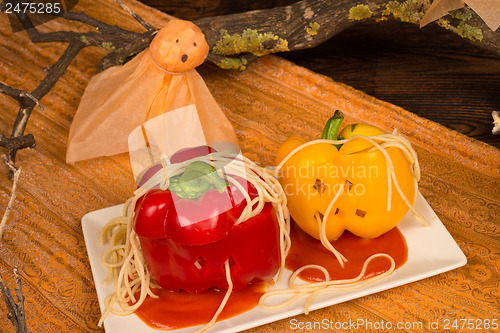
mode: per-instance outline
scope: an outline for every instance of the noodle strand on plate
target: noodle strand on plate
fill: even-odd
[[[267,310],[277,310],[285,308],[299,299],[304,296],[308,296],[305,305],[304,311],[308,315],[309,308],[316,296],[322,293],[334,291],[352,290],[360,288],[391,274],[394,270],[396,265],[394,259],[390,256],[384,253],[378,253],[369,257],[365,262],[358,276],[351,279],[335,280],[331,280],[328,272],[324,267],[317,265],[305,265],[295,271],[291,276],[289,280],[289,288],[285,289],[268,291],[260,298],[259,303],[260,308]],[[372,260],[379,257],[385,257],[390,261],[391,265],[389,269],[383,273],[367,279],[362,280],[369,264]],[[300,273],[306,269],[317,269],[323,272],[325,276],[325,281],[312,283],[296,284],[295,281]],[[274,305],[269,305],[265,303],[270,297],[293,294],[290,299]]]
[[[250,218],[261,213],[265,203],[270,201],[278,217],[280,236],[280,248],[281,264],[277,277],[281,278],[286,256],[290,247],[290,238],[289,213],[286,204],[286,196],[273,171],[259,166],[244,156],[228,152],[215,152],[208,155],[197,157],[184,162],[172,164],[165,155],[161,158],[162,168],[144,183],[124,205],[122,216],[111,219],[100,232],[99,240],[101,244],[109,243],[109,247],[102,256],[102,263],[109,272],[104,283],[114,282],[113,286],[114,292],[105,299],[105,310],[99,322],[100,327],[110,313],[117,315],[130,315],[142,304],[146,297],[157,297],[150,288],[158,287],[151,278],[142,255],[138,238],[132,227],[133,216],[136,203],[148,190],[159,186],[161,189],[168,190],[170,178],[182,173],[191,162],[198,161],[203,161],[212,165],[222,178],[238,188],[245,197],[247,205],[235,224],[243,223]],[[206,330],[215,323],[226,302],[232,290],[232,285],[228,261],[226,261],[226,275],[228,283],[228,290],[219,308],[211,320],[202,330]],[[252,184],[257,191],[258,196],[252,200],[244,187],[230,175],[242,177]]]
[[[277,282],[281,280],[285,265],[285,259],[291,245],[290,232],[290,219],[285,193],[278,180],[278,174],[290,157],[305,147],[319,143],[342,144],[350,140],[329,140],[321,139],[308,142],[292,150],[275,169],[264,168],[243,156],[228,152],[216,152],[179,163],[172,164],[164,155],[161,159],[162,168],[141,186],[125,204],[122,216],[111,219],[101,231],[99,241],[110,245],[102,257],[103,265],[108,269],[108,275],[104,283],[114,282],[114,293],[106,298],[105,303],[106,308],[99,322],[101,326],[108,314],[128,315],[134,312],[142,303],[146,297],[156,297],[151,288],[158,287],[151,278],[144,261],[137,236],[133,230],[132,223],[136,202],[151,188],[158,187],[164,190],[168,189],[170,178],[182,173],[191,162],[203,161],[212,165],[220,177],[235,186],[242,192],[247,205],[235,223],[242,223],[261,212],[266,202],[271,202],[278,218],[280,233],[280,246],[281,264],[277,277]],[[261,309],[268,310],[282,309],[306,295],[305,311],[307,313],[316,296],[325,292],[357,289],[393,273],[396,264],[392,257],[384,253],[377,253],[366,259],[358,276],[352,279],[332,280],[326,268],[316,265],[306,265],[293,272],[289,280],[289,288],[281,290],[272,290],[265,293],[258,302]],[[372,145],[371,150],[378,150],[383,154],[387,162],[389,191],[387,206],[390,210],[393,185],[413,214],[426,225],[425,219],[414,208],[414,202],[410,202],[403,194],[395,176],[394,167],[386,149],[393,147],[400,148],[411,165],[415,186],[415,199],[418,190],[417,185],[421,173],[416,153],[407,140],[395,131],[393,133],[369,137],[357,135],[353,138],[365,140]],[[326,222],[335,203],[344,190],[341,186],[328,206],[323,217],[315,215],[320,232],[320,241],[336,258],[343,267],[347,259],[328,240],[326,234]],[[363,280],[368,264],[374,259],[380,257],[386,258],[391,264],[390,268],[382,274]],[[325,282],[298,284],[294,282],[302,271],[309,268],[318,269],[325,275]],[[221,304],[210,321],[200,329],[200,333],[212,326],[223,309],[232,291],[232,283],[228,260],[225,266],[228,289]],[[259,195],[252,200],[244,187],[231,176],[243,177],[254,186]],[[292,294],[291,298],[275,305],[269,305],[265,302],[271,297]]]
[[[351,290],[363,287],[392,273],[395,268],[395,262],[392,257],[384,253],[377,253],[366,259],[362,269],[358,276],[352,279],[336,280],[331,280],[328,272],[324,267],[317,265],[305,265],[294,272],[289,279],[289,289],[267,291],[261,298],[259,304],[263,310],[274,310],[281,309],[293,303],[304,296],[308,296],[305,305],[305,311],[307,315],[310,306],[317,295],[330,291]],[[429,224],[417,210],[414,206],[418,191],[418,182],[420,178],[420,168],[417,155],[408,140],[394,130],[392,133],[370,137],[356,134],[352,139],[363,139],[372,145],[369,151],[378,150],[383,154],[386,160],[388,181],[388,188],[387,209],[391,210],[392,194],[393,183],[398,193],[415,217],[425,225]],[[415,189],[414,202],[410,203],[402,191],[396,177],[393,163],[386,149],[392,147],[397,147],[402,151],[411,166]],[[314,215],[318,223],[321,244],[334,255],[343,268],[344,262],[348,261],[328,240],[326,234],[326,221],[336,201],[343,191],[343,187],[340,187],[328,206],[322,219],[318,214]],[[363,280],[368,264],[377,257],[385,257],[390,261],[391,267],[385,272],[376,276]],[[301,150],[309,146],[320,143],[343,144],[351,140],[337,140],[319,139],[304,143],[294,149],[282,159],[276,169],[277,175],[291,157]],[[298,285],[294,283],[301,271],[312,268],[319,269],[325,276],[325,281]],[[292,298],[275,305],[267,305],[266,301],[269,297],[291,294]]]

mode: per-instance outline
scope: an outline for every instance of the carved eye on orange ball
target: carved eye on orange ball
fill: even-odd
[[[189,71],[202,64],[208,54],[209,48],[201,29],[191,22],[183,20],[172,20],[157,33],[150,45],[151,56],[156,64],[167,71],[175,73],[184,73]]]

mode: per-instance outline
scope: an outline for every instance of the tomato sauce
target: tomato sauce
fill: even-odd
[[[147,297],[143,303],[135,312],[138,317],[150,327],[160,330],[171,330],[207,324],[210,321],[224,298],[226,291],[211,289],[199,294],[193,294],[183,291],[170,291],[163,289],[154,289],[155,294],[159,296],[158,298]],[[257,283],[249,285],[243,289],[232,293],[217,320],[218,321],[233,317],[248,311],[257,306],[260,298],[266,290],[266,283]]]
[[[328,271],[332,280],[336,280],[354,278],[359,275],[367,258],[376,253],[385,253],[391,256],[395,261],[397,269],[407,261],[408,249],[404,237],[399,230],[395,228],[375,239],[364,239],[356,236],[346,230],[332,245],[348,259],[342,268],[332,253],[325,249],[321,242],[305,233],[292,220],[291,227],[291,248],[286,260],[286,268],[294,271],[305,265],[314,264],[325,267]],[[193,294],[183,291],[170,291],[162,289],[154,289],[159,298],[148,297],[140,307],[135,311],[136,315],[150,327],[160,330],[171,330],[207,324],[212,318],[221,303],[226,291],[212,289],[199,294]],[[236,316],[252,309],[257,306],[260,298],[266,291],[266,283],[258,283],[250,285],[239,291],[233,292],[217,321],[223,320]],[[375,258],[370,263],[362,279],[366,279],[384,272],[390,268],[390,262],[385,258]],[[298,276],[304,280],[314,282],[325,281],[323,273],[315,269],[306,269]]]
[[[325,267],[330,275],[330,280],[337,280],[355,278],[360,274],[365,261],[372,255],[378,253],[384,253],[390,256],[395,260],[396,268],[401,266],[407,261],[408,251],[406,241],[400,231],[396,228],[374,239],[368,239],[357,237],[347,230],[336,240],[331,242],[335,249],[337,250],[348,260],[342,268],[333,254],[322,245],[320,241],[314,238],[303,231],[292,221],[291,226],[291,248],[286,260],[285,267],[290,270],[294,271],[305,265],[315,264]],[[383,273],[389,269],[391,264],[387,258],[379,257],[373,259],[369,264],[365,273],[362,279],[366,279]],[[306,269],[299,274],[299,278],[306,281],[315,282],[320,282],[325,281],[325,276],[319,269]]]

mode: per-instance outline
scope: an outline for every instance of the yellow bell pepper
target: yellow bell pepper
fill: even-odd
[[[385,134],[385,132],[379,128],[375,126],[367,124],[361,123],[357,124],[352,124],[345,127],[344,128],[338,135],[340,140],[345,139],[352,139],[354,135],[359,135],[372,136]]]
[[[376,144],[390,141],[390,136],[378,136],[366,137],[357,132],[351,140],[338,141],[342,144],[339,150],[333,143],[337,138],[337,133],[344,115],[337,111],[327,124],[322,136],[323,140],[307,143],[303,138],[291,137],[282,144],[277,153],[276,160],[279,171],[279,180],[287,196],[289,210],[292,218],[303,230],[315,238],[320,239],[320,225],[325,217],[326,238],[331,241],[337,239],[346,229],[363,238],[375,238],[394,228],[409,210],[408,203],[413,204],[417,190],[415,167],[403,148],[393,145],[385,149],[387,156],[379,149],[373,149]],[[395,177],[400,189],[406,200],[401,196],[388,166],[392,162]],[[383,130],[370,128],[369,135],[373,133],[382,134]],[[369,140],[375,140],[375,144]],[[294,154],[288,155],[295,150]]]

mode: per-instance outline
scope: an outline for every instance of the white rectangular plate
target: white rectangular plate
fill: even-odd
[[[419,194],[416,204],[416,209],[430,222],[430,226],[425,227],[409,213],[405,217],[398,226],[407,241],[408,249],[408,260],[404,265],[396,270],[390,275],[384,278],[357,290],[343,291],[333,291],[319,295],[311,306],[310,310],[322,308],[413,282],[457,268],[466,264],[466,258],[445,227],[422,196]],[[122,213],[122,204],[89,213],[82,218],[82,226],[101,311],[103,311],[105,297],[113,292],[111,285],[105,285],[101,283],[106,277],[106,270],[101,264],[101,257],[105,250],[105,246],[101,246],[98,241],[98,236],[101,229],[108,220]],[[219,322],[208,331],[215,332],[235,332],[266,324],[275,321],[300,314],[304,312],[304,300],[300,300],[284,309],[275,311],[265,311],[257,307],[252,310],[232,318]],[[122,317],[111,315],[105,320],[104,326],[107,333],[117,333],[158,332],[145,324],[135,315]],[[273,288],[285,289],[291,272],[286,271],[280,283],[276,284]],[[195,328],[187,328],[170,332],[181,333],[192,332]],[[278,302],[279,298],[273,298],[272,302]]]

